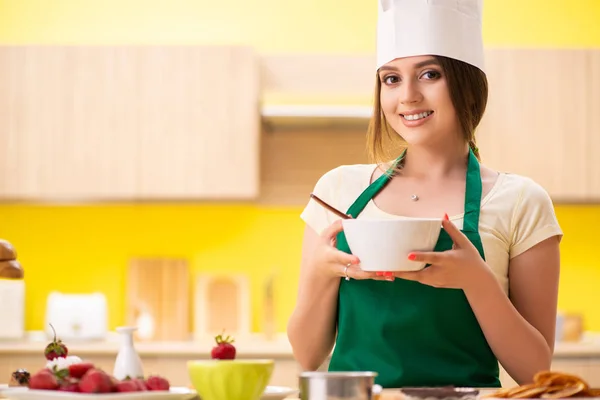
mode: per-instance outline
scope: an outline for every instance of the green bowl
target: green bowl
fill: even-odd
[[[188,373],[193,386],[202,400],[259,400],[269,382],[274,369],[274,359],[251,359],[217,360],[192,360],[187,362]]]

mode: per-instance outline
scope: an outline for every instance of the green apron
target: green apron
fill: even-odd
[[[328,371],[374,371],[378,373],[376,383],[388,388],[418,386],[500,387],[498,362],[487,342],[463,291],[459,289],[436,288],[413,281],[398,279],[394,281],[350,280],[341,279],[338,298],[337,338]],[[484,253],[478,229],[482,187],[479,164],[474,154],[470,150],[466,179],[466,188],[463,232],[475,246],[484,259]],[[391,180],[390,174],[384,174],[364,191],[349,208],[347,213],[356,219],[370,200]],[[451,249],[453,242],[445,230],[441,229],[440,236],[434,250],[439,252]],[[337,249],[350,253],[344,233],[340,232],[337,237]],[[395,162],[399,163],[405,152]]]

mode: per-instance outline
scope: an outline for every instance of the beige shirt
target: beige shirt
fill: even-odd
[[[557,235],[562,238],[562,231],[557,220],[552,202],[547,192],[532,179],[518,175],[501,172],[496,182],[487,195],[482,199],[479,225],[486,261],[508,295],[508,272],[509,260],[517,256],[545,239]],[[317,182],[313,192],[324,201],[345,213],[359,195],[369,186],[372,174],[376,167],[375,164],[343,165],[327,172]],[[325,209],[311,199],[301,214],[302,219],[319,234],[339,217]],[[357,218],[395,219],[406,218],[384,212],[371,200]],[[462,229],[463,213],[449,217],[458,228]]]

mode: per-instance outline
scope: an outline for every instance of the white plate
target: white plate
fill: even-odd
[[[84,399],[92,397],[107,400],[134,400],[138,399],[165,400],[189,400],[197,398],[196,391],[183,387],[172,387],[169,392],[163,391],[152,391],[119,393],[95,394],[76,393],[51,390],[32,390],[22,387],[7,388],[0,385],[0,395],[10,400],[30,400],[63,399]]]
[[[280,400],[290,396],[298,393],[298,390],[292,388],[280,386],[267,386],[261,397],[261,400]]]

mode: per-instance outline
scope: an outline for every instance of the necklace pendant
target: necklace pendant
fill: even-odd
[[[414,201],[418,201],[419,199],[419,198],[416,194],[412,194],[414,195],[411,195],[411,200]]]

